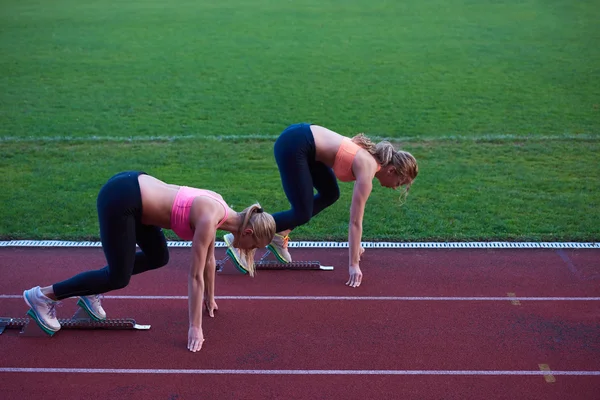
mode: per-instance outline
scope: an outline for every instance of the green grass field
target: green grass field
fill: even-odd
[[[507,1],[479,0],[390,1],[386,0],[204,1],[28,0],[0,0],[0,238],[97,239],[95,197],[101,185],[114,173],[126,169],[142,169],[170,182],[209,188],[221,192],[237,210],[258,199],[271,212],[287,208],[272,153],[273,140],[288,124],[305,121],[321,124],[348,136],[361,132],[390,139],[418,157],[420,174],[405,205],[399,207],[396,192],[377,187],[368,203],[364,228],[364,240],[598,240],[600,236],[600,55],[600,1],[537,0]],[[293,239],[346,239],[351,186],[343,183],[341,201],[295,232]]]

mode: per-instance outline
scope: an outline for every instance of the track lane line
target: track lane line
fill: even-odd
[[[496,297],[479,297],[475,296],[465,297],[431,296],[215,296],[215,299],[226,300],[294,300],[317,301],[499,301],[503,302],[526,301],[600,301],[600,297],[504,297],[500,296]],[[109,299],[132,300],[187,300],[188,296],[148,295],[109,295],[102,298]],[[0,294],[0,299],[22,299],[22,295]]]
[[[0,367],[0,373],[70,373],[93,374],[206,374],[255,375],[469,375],[473,376],[480,375],[486,376],[501,375],[526,376],[540,376],[547,375],[548,371],[536,370],[415,370],[291,370],[252,370],[230,369],[113,369],[91,368],[24,368]],[[600,371],[552,371],[552,375],[573,376],[600,376]]]

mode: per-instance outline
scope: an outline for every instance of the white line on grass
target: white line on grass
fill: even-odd
[[[263,141],[275,141],[279,135],[257,134],[235,135],[213,135],[192,134],[188,135],[136,136],[71,136],[67,135],[61,136],[10,136],[0,137],[0,142],[14,143],[27,142],[144,142],[166,142],[192,140],[215,141],[242,141],[246,140]],[[505,134],[469,135],[444,135],[433,137],[414,136],[410,137],[393,137],[377,135],[369,135],[373,140],[388,140],[392,142],[417,143],[422,142],[445,142],[449,141],[468,142],[474,142],[489,141],[493,142],[504,141],[589,141],[600,141],[600,135],[590,134],[566,134],[543,135],[523,134],[525,135]]]

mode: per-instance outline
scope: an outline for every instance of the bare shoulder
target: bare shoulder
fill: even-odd
[[[354,174],[357,179],[362,178],[372,180],[377,172],[378,164],[375,158],[368,151],[363,148],[361,148],[357,153],[353,163],[352,169]]]
[[[211,212],[210,205],[203,207],[203,209],[195,213],[192,210],[193,215],[191,216],[190,221],[192,223],[194,228],[199,229],[205,230],[209,231],[216,226],[215,220],[216,222],[218,219],[215,212]],[[194,204],[195,207],[195,201]]]
[[[208,224],[216,225],[216,222],[222,218],[224,213],[223,207],[214,200],[206,196],[198,196],[194,198],[190,212],[190,220],[193,225],[196,226]]]

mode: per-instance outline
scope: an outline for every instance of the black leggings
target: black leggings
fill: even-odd
[[[97,201],[97,207],[102,245],[108,265],[101,269],[81,273],[67,280],[54,284],[52,289],[58,300],[74,296],[84,296],[98,294],[122,288],[128,285],[131,276],[137,274],[164,266],[168,263],[169,255],[166,240],[162,231],[159,227],[141,224],[142,202],[138,178],[143,172],[130,171],[120,173],[112,177],[100,190]],[[136,252],[136,242],[142,251]]]
[[[340,193],[336,178],[332,169],[322,163],[315,160],[316,154],[316,149],[313,135],[309,123],[293,124],[281,133],[274,146],[274,153],[280,174],[284,191],[291,205],[291,209],[273,214],[276,224],[277,232],[297,227],[306,223],[314,216],[338,200]],[[313,196],[313,187],[317,190],[317,194]]]

